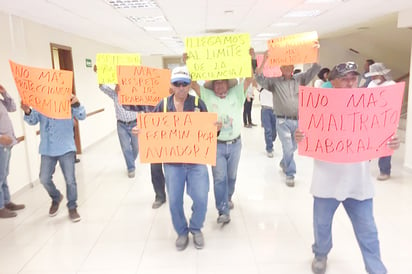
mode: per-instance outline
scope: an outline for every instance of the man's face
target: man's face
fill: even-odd
[[[334,79],[335,80],[331,80],[331,83],[334,88],[356,88],[358,85],[358,75],[354,74],[348,74],[343,77]]]
[[[215,95],[221,98],[225,98],[227,95],[229,89],[228,82],[227,80],[215,80],[213,83],[213,89],[215,93]]]
[[[174,82],[176,83],[172,83],[171,88],[176,98],[178,99],[185,100],[190,90],[190,83],[182,82]]]
[[[282,73],[282,76],[286,77],[290,77],[292,75],[294,68],[294,66],[292,65],[288,65],[286,66],[281,66],[280,69]]]

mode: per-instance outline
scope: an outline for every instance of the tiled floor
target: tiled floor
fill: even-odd
[[[232,212],[232,222],[223,228],[216,224],[217,213],[214,207],[214,200],[212,188],[209,194],[209,205],[204,230],[206,244],[204,250],[196,250],[192,244],[183,252],[176,251],[174,245],[176,236],[173,230],[168,207],[164,206],[156,210],[150,209],[154,196],[150,180],[149,164],[138,164],[136,178],[130,180],[127,176],[116,133],[99,143],[85,150],[80,163],[76,165],[79,190],[79,209],[82,219],[79,223],[71,223],[64,205],[56,217],[47,217],[50,200],[40,184],[13,197],[15,201],[25,203],[27,207],[14,219],[0,220],[0,274],[18,273],[33,274],[79,273],[84,274],[127,273],[150,274],[218,274],[222,273],[269,274],[299,274],[310,273],[312,235],[312,198],[309,192],[312,167],[312,159],[297,156],[297,167],[296,188],[287,188],[278,166],[281,155],[280,142],[276,141],[274,159],[267,158],[264,152],[263,129],[259,127],[242,129],[243,148],[234,200],[235,208]],[[375,215],[378,226],[383,260],[392,274],[412,273],[412,173],[402,168],[403,148],[395,153],[393,161],[393,178],[386,182],[376,182]],[[361,256],[349,221],[343,209],[339,208],[335,217],[333,229],[334,247],[329,256],[328,274],[352,274],[365,273]],[[58,168],[55,179],[60,189],[65,191],[61,173]],[[253,111],[256,123],[259,119],[259,110],[256,106]],[[377,162],[373,161],[373,176],[378,175]],[[190,212],[190,199],[185,199],[186,213]]]

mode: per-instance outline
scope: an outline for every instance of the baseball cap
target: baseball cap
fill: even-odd
[[[179,82],[190,83],[191,81],[191,77],[188,70],[186,66],[178,66],[180,67],[176,67],[172,70],[171,77],[171,83]]]

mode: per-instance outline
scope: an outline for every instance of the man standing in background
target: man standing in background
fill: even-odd
[[[24,209],[26,205],[20,204],[15,204],[9,200],[11,199],[7,182],[7,178],[9,173],[9,166],[11,154],[11,149],[17,142],[14,132],[13,128],[8,112],[12,112],[16,111],[16,106],[14,101],[9,95],[5,89],[1,84],[0,87],[0,93],[4,99],[0,99],[0,218],[10,218],[18,216],[14,211]]]

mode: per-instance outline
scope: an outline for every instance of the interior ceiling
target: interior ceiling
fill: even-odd
[[[382,27],[391,25],[391,36],[396,35],[396,15],[398,11],[412,8],[412,0],[339,0],[329,3],[317,0],[325,3],[311,3],[315,0],[69,0],[1,0],[0,10],[42,24],[94,40],[117,46],[126,50],[144,55],[180,55],[184,50],[184,38],[190,36],[200,36],[218,33],[249,33],[251,37],[251,45],[258,51],[265,51],[267,41],[272,37],[317,30],[320,39],[360,34],[362,36],[367,32],[368,42],[385,44],[391,47],[397,47],[382,34]],[[319,16],[298,18],[284,16],[290,11],[319,10]],[[171,29],[160,31],[148,31],[144,27],[168,27]],[[115,8],[112,4],[130,6],[127,8]],[[294,23],[294,26],[278,26],[285,23]],[[401,32],[399,39],[407,39]],[[408,34],[408,46],[410,51],[410,36]],[[353,49],[357,45],[347,45]]]

